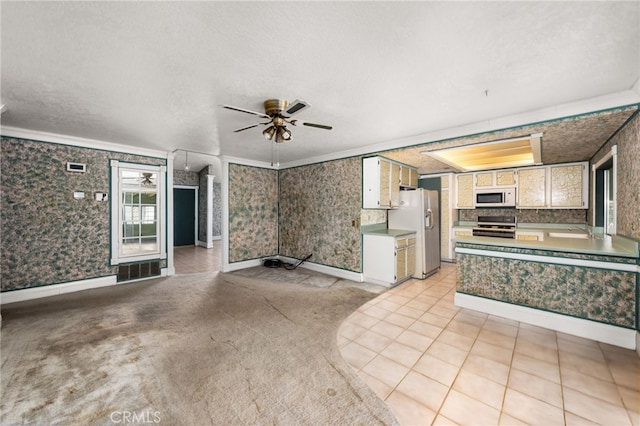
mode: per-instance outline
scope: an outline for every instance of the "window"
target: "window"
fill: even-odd
[[[166,258],[165,235],[165,196],[166,168],[162,166],[153,166],[125,163],[114,160],[111,162],[112,172],[112,192],[117,195],[112,196],[112,264],[162,258]]]

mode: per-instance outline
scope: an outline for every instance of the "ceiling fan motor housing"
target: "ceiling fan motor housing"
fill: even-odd
[[[273,99],[269,99],[264,102],[265,113],[270,116],[274,116],[279,115],[286,109],[289,104],[288,101],[284,100]]]

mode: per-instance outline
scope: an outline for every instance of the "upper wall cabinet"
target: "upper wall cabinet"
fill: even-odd
[[[582,209],[587,208],[588,192],[588,162],[562,164],[542,167],[524,168],[517,170],[518,181],[517,194],[517,208]]]
[[[456,185],[457,193],[456,204],[456,208],[461,209],[474,209],[474,175],[472,172],[467,174],[460,174],[456,175]]]
[[[515,170],[511,169],[512,170],[503,170],[480,172],[475,173],[475,187],[478,188],[512,186],[516,186],[516,175]]]
[[[517,198],[516,205],[517,208],[545,208],[547,205],[547,185],[546,183],[547,167],[532,167],[534,168],[518,169],[518,185],[516,193]]]
[[[401,186],[410,187],[417,187],[418,174],[416,169],[406,165],[378,156],[363,159],[363,208],[389,209],[394,208],[399,206],[399,194]]]
[[[569,164],[549,166],[550,192],[550,208],[587,208],[588,192],[588,170],[587,163],[577,163],[573,164]]]

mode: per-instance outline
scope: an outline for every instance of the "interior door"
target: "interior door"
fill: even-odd
[[[195,223],[196,219],[195,198],[195,189],[174,188],[174,237],[174,246],[195,245]]]

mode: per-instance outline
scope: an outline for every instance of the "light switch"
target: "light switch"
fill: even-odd
[[[85,193],[83,192],[77,191],[73,193],[73,198],[76,199],[81,199],[85,198]]]

